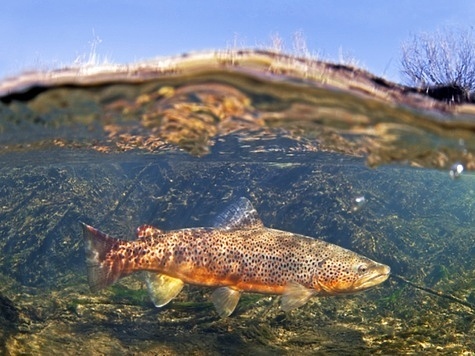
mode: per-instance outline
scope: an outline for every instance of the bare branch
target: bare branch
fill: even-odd
[[[414,35],[411,41],[407,42],[402,45],[401,67],[401,72],[407,84],[424,88],[443,86],[452,86],[460,89],[468,93],[475,90],[475,38],[473,30],[465,30],[447,29],[443,31],[438,31],[432,34],[424,33]]]

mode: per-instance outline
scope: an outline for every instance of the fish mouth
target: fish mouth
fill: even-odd
[[[354,286],[356,290],[364,290],[370,288],[379,284],[387,280],[390,274],[390,267],[385,265],[381,265],[373,269],[371,273],[357,281],[357,282]]]

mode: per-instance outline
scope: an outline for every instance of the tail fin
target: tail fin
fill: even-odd
[[[91,291],[95,292],[112,284],[122,277],[126,276],[130,273],[126,267],[126,263],[124,263],[123,256],[117,253],[120,245],[128,243],[123,241],[113,238],[102,232],[86,224],[82,223],[83,229],[83,234],[85,243],[86,261],[88,273],[88,280]]]

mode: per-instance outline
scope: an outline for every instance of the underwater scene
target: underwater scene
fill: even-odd
[[[385,80],[360,69],[263,51],[230,51],[193,54],[124,66],[96,66],[28,73],[0,81],[0,354],[35,354],[104,355],[120,354],[172,355],[415,354],[471,354],[475,346],[475,106],[438,101],[412,89]]]

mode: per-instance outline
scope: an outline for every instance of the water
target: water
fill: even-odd
[[[149,63],[126,75],[117,69],[67,71],[44,77],[31,74],[0,84],[1,167],[0,202],[0,338],[4,353],[133,354],[270,354],[323,353],[327,354],[396,353],[463,353],[474,349],[474,245],[473,107],[441,104],[377,81],[365,72],[349,72],[345,69],[268,54],[250,53],[213,55],[207,62],[200,56],[179,58],[158,67]],[[392,272],[413,284],[394,277],[371,291],[342,297],[314,298],[306,306],[285,315],[270,296],[244,295],[234,316],[220,321],[209,301],[210,289],[189,286],[163,310],[152,306],[141,276],[132,276],[96,295],[88,290],[79,221],[84,221],[114,236],[132,239],[135,227],[145,223],[165,229],[210,225],[225,206],[242,196],[250,198],[266,226],[317,237],[355,251],[391,266]]]

